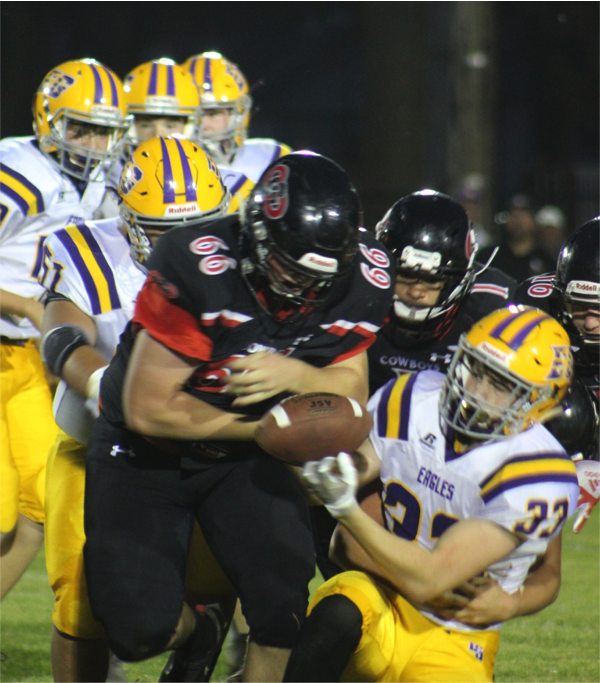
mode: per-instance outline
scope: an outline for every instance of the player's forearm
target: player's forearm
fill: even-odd
[[[416,544],[400,538],[382,528],[358,507],[339,519],[359,542],[392,584],[411,602],[423,603],[443,593],[482,571],[494,562],[508,555],[519,543],[516,537],[491,523],[474,519],[463,520],[448,529],[430,552]]]
[[[405,597],[412,602],[422,602],[447,589],[441,583],[443,576],[439,576],[433,563],[431,553],[418,545],[397,537],[381,527],[361,510],[357,509],[339,519],[356,539],[383,576]]]
[[[43,304],[33,299],[27,298],[5,290],[0,290],[0,314],[12,315],[29,320],[37,330],[41,330],[43,312],[44,312]]]
[[[67,360],[64,365],[62,371],[61,376],[72,389],[82,396],[88,398],[88,383],[92,374],[100,368],[108,365],[109,361],[106,359],[91,346],[84,346],[75,350]]]
[[[141,401],[124,399],[124,410],[127,427],[146,436],[192,440],[253,440],[258,422],[245,416],[220,410],[201,400],[195,398],[185,392],[177,391],[166,401],[153,401],[151,397],[146,397]]]
[[[561,583],[561,535],[551,541],[541,564],[527,576],[519,594],[518,606],[513,616],[523,616],[533,614],[540,611],[554,602],[558,596]]]

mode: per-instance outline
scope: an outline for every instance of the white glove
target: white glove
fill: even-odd
[[[303,477],[307,488],[323,501],[327,509],[335,519],[348,513],[358,506],[355,496],[358,482],[358,476],[351,457],[346,453],[342,452],[336,457],[329,456],[319,461],[309,461],[303,465]]]
[[[600,496],[600,462],[592,460],[580,460],[575,463],[579,485],[579,496],[577,506],[577,510],[578,514],[573,526],[573,533],[579,533],[598,501]]]

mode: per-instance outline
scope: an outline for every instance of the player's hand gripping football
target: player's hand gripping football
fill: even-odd
[[[358,505],[356,498],[356,493],[358,481],[358,475],[350,455],[341,451],[337,457],[328,456],[321,460],[307,462],[303,467],[303,479],[308,490],[319,498],[333,517],[338,518],[343,516],[355,509]]]
[[[573,526],[574,533],[579,533],[590,515],[593,509],[598,503],[600,495],[600,462],[592,460],[581,460],[575,463],[579,485],[579,495],[577,507],[578,514]]]
[[[306,371],[306,365],[300,361],[279,354],[266,351],[261,351],[242,358],[237,358],[231,361],[227,365],[232,372],[224,380],[227,386],[227,391],[238,395],[232,405],[241,406],[257,403],[287,391],[293,391],[293,387],[298,385],[301,374]]]

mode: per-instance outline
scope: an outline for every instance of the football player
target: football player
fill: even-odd
[[[509,302],[517,283],[502,272],[476,262],[476,238],[470,219],[463,207],[447,195],[429,190],[423,190],[403,197],[391,207],[377,226],[375,234],[393,256],[396,268],[394,301],[387,321],[377,335],[376,341],[368,350],[370,395],[389,380],[405,374],[427,369],[446,372],[460,336],[482,317]],[[319,568],[326,579],[340,570],[328,557],[330,539],[336,524],[321,505],[310,509],[313,524],[319,536],[317,547]]]
[[[125,97],[121,82],[110,69],[91,58],[63,63],[50,71],[39,86],[33,104],[35,137],[6,138],[0,141],[0,246],[3,262],[0,269],[1,307],[1,439],[0,512],[2,597],[13,586],[35,555],[43,540],[43,493],[46,458],[58,431],[52,413],[52,398],[37,349],[43,306],[38,300],[44,290],[36,281],[41,268],[44,240],[50,234],[75,220],[86,220],[96,216],[105,194],[104,176],[108,165],[117,157],[122,136],[128,125],[125,113]]]
[[[147,274],[146,265],[152,246],[164,232],[192,221],[197,227],[226,212],[230,197],[224,188],[215,166],[198,145],[183,138],[152,138],[138,147],[125,167],[119,188],[121,218],[95,222],[76,222],[48,237],[45,243],[39,281],[48,289],[43,320],[42,354],[46,363],[60,379],[55,405],[57,421],[61,429],[49,456],[46,495],[46,558],[49,580],[56,597],[53,615],[54,626],[51,646],[53,675],[56,681],[106,681],[108,661],[108,647],[103,628],[92,616],[83,573],[83,506],[87,441],[97,410],[100,379],[115,351],[119,337],[133,313],[135,300]]]
[[[407,195],[394,204],[377,226],[376,235],[392,254],[396,267],[396,278],[394,302],[388,322],[378,334],[376,343],[369,349],[370,395],[388,381],[405,373],[428,369],[446,372],[460,336],[481,318],[511,301],[517,283],[503,272],[476,261],[477,246],[475,233],[468,215],[459,203],[442,193],[426,190]]]
[[[365,402],[368,388],[366,351],[391,304],[393,273],[380,259],[386,253],[360,225],[360,198],[343,170],[331,160],[308,152],[287,155],[266,169],[243,212],[198,228],[185,226],[164,235],[149,259],[149,277],[138,297],[133,321],[128,325],[101,385],[101,413],[94,425],[88,450],[85,507],[85,567],[91,606],[106,630],[111,649],[124,660],[138,660],[176,648],[161,680],[201,680],[216,653],[197,616],[183,601],[183,584],[190,530],[196,517],[210,546],[234,586],[251,630],[244,675],[246,680],[280,680],[306,610],[309,582],[314,575],[314,553],[306,500],[288,468],[259,449],[252,439],[261,414],[286,394],[332,389]]]
[[[367,556],[366,571],[345,572],[329,580],[316,591],[300,640],[289,661],[285,681],[324,681],[347,680],[492,681],[501,625],[474,627],[431,613],[427,601],[483,571],[493,575],[507,593],[519,593],[529,569],[575,510],[579,491],[575,466],[559,443],[541,424],[563,397],[574,370],[568,335],[558,322],[539,309],[512,305],[488,315],[462,336],[446,376],[433,370],[399,377],[378,390],[368,404],[375,423],[369,439],[360,450],[369,465],[366,478],[381,477],[386,530],[361,510],[355,498],[358,476],[352,459],[347,453],[304,465],[305,485],[321,499]]]
[[[192,74],[200,92],[201,122],[200,137],[207,150],[220,166],[242,173],[255,184],[268,165],[291,151],[289,147],[270,139],[247,139],[252,100],[246,79],[237,66],[216,52],[207,52],[189,58],[182,66]]]
[[[565,242],[558,256],[555,273],[549,273],[528,279],[519,286],[515,299],[521,303],[538,306],[554,315],[562,323],[569,334],[575,365],[575,374],[578,380],[573,386],[565,401],[562,413],[548,422],[547,427],[574,456],[581,458],[598,460],[599,456],[598,436],[599,424],[599,397],[600,391],[599,368],[600,340],[600,217],[595,217],[575,230]],[[574,523],[573,531],[580,532],[594,505],[587,507]],[[579,388],[580,384],[588,388],[588,397]],[[581,467],[582,474],[593,467]],[[586,482],[582,479],[582,490],[586,489]]]

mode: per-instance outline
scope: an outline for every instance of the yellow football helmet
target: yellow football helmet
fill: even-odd
[[[237,66],[216,52],[206,52],[189,58],[182,66],[191,73],[200,93],[200,104],[202,117],[208,110],[225,109],[230,113],[228,125],[223,131],[215,132],[203,131],[201,126],[201,141],[219,164],[227,161],[231,155],[246,140],[252,101],[246,79]]]
[[[173,136],[166,138],[157,137],[141,143],[135,150],[123,170],[119,183],[120,215],[126,225],[130,239],[132,259],[143,271],[152,247],[151,238],[173,227],[179,226],[186,222],[200,223],[226,213],[231,199],[229,191],[225,188],[215,162],[197,144],[181,136]]]
[[[198,141],[200,122],[200,103],[198,91],[192,75],[170,59],[162,58],[139,65],[125,77],[124,86],[126,95],[127,113],[134,116],[134,121],[127,135],[134,147],[147,138],[136,129],[136,119],[139,115],[158,117],[177,117],[186,119],[183,135],[193,141]]]
[[[493,312],[474,325],[468,333],[462,335],[444,383],[440,398],[440,420],[442,429],[447,438],[464,442],[463,437],[478,444],[500,440],[528,429],[536,423],[542,423],[554,416],[558,405],[566,393],[573,377],[573,362],[568,334],[556,320],[540,309],[518,305],[512,305]],[[488,389],[481,390],[480,386],[485,379]],[[494,396],[503,396],[502,405]]]
[[[49,72],[40,85],[33,101],[34,130],[42,152],[65,173],[84,180],[104,180],[104,173],[109,164],[118,156],[122,137],[129,124],[126,114],[125,95],[120,79],[107,67],[92,59],[81,59],[61,64]],[[77,139],[89,138],[90,146],[78,144]]]

